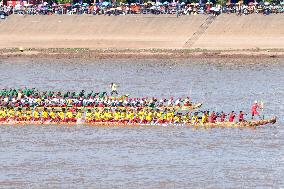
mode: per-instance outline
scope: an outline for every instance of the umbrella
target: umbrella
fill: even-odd
[[[102,3],[102,6],[108,6],[109,4],[109,2],[105,1]]]
[[[70,3],[66,3],[68,4],[66,4],[64,5],[68,7],[72,5]]]
[[[161,2],[157,2],[156,5],[159,6],[163,4]]]
[[[83,3],[82,6],[88,6],[90,4],[86,3]]]
[[[253,4],[253,2],[249,2],[249,4],[247,5],[252,6]]]
[[[265,4],[266,6],[270,4],[269,2],[264,2],[264,6]]]
[[[170,4],[166,1],[162,4],[166,5]]]

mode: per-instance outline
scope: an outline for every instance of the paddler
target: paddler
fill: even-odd
[[[238,116],[239,122],[244,122],[245,120],[244,119],[244,115],[245,115],[243,111],[240,111],[239,115]]]
[[[41,119],[43,122],[47,121],[49,116],[46,108],[45,107],[41,114]]]
[[[195,112],[191,119],[192,120],[192,124],[196,124],[195,125],[199,123],[199,121],[198,112]]]
[[[232,111],[229,115],[229,122],[234,122],[235,116],[236,116],[234,111]]]
[[[39,121],[40,117],[38,109],[36,108],[33,112],[32,117],[33,121]]]
[[[220,122],[224,122],[226,117],[226,114],[222,111],[220,115]]]
[[[85,115],[85,121],[88,123],[92,122],[93,118],[92,113],[90,109],[88,109]]]
[[[76,109],[77,112],[75,118],[76,116],[76,121],[81,121],[82,117],[82,114],[80,110]]]
[[[65,121],[68,122],[74,122],[73,116],[73,112],[72,111],[70,107],[66,113],[66,117]]]
[[[58,122],[64,122],[65,120],[65,108],[63,108],[57,113],[58,117]]]
[[[25,114],[25,121],[31,121],[32,115],[32,110],[31,112],[30,108],[27,108]]]
[[[0,112],[0,121],[3,121],[1,122],[6,121],[7,114],[6,113],[6,112],[3,107],[1,107]]]
[[[51,121],[54,121],[52,122],[56,121],[56,113],[54,112],[54,108],[53,107],[49,113],[49,114]]]
[[[217,117],[216,113],[215,112],[214,110],[210,115],[209,118],[209,122],[212,123],[216,123]]]
[[[18,121],[22,121],[22,112],[21,108],[18,108],[15,113],[15,119]]]
[[[201,121],[203,125],[204,124],[208,122],[208,116],[209,112],[208,111],[204,111],[202,117]]]

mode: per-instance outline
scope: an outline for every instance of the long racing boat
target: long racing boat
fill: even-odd
[[[66,125],[71,126],[79,125],[84,126],[90,126],[105,127],[103,126],[112,127],[123,127],[127,126],[132,127],[147,126],[151,126],[155,127],[162,126],[172,127],[177,126],[187,127],[200,128],[255,128],[257,127],[276,123],[276,117],[274,117],[270,119],[259,120],[255,120],[240,122],[225,122],[207,123],[203,124],[199,123],[198,124],[186,123],[165,123],[161,124],[149,123],[144,124],[138,123],[133,123],[111,122],[84,122],[86,121],[80,119],[75,122],[67,122],[37,121],[10,121],[0,122],[0,126],[24,126],[33,125],[37,126],[41,125],[50,126],[55,125],[62,126]]]

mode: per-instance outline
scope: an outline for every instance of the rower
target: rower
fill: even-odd
[[[245,120],[244,119],[244,115],[245,115],[243,111],[240,111],[239,115],[238,116],[239,122],[244,122]]]
[[[208,111],[204,111],[202,117],[202,124],[204,124],[208,122],[208,114],[209,112]]]
[[[222,110],[220,117],[220,122],[224,122],[226,117],[226,115]]]
[[[229,122],[234,122],[235,116],[235,112],[233,110],[229,115]]]
[[[215,123],[216,122],[217,116],[214,110],[210,115],[209,119],[210,123]]]
[[[199,123],[198,112],[195,112],[191,119],[192,120],[192,124],[198,124]]]

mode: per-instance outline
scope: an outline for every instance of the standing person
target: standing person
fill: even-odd
[[[177,19],[180,15],[179,14],[180,6],[179,1],[177,1],[176,6],[176,13]]]
[[[255,115],[256,117],[256,115],[260,118],[259,112],[256,110],[261,107],[259,106],[257,101],[255,101],[251,108],[251,112],[252,118],[253,120]]]
[[[115,95],[114,94],[118,95],[117,89],[118,87],[115,83],[111,83],[110,85],[111,91],[111,96]]]

